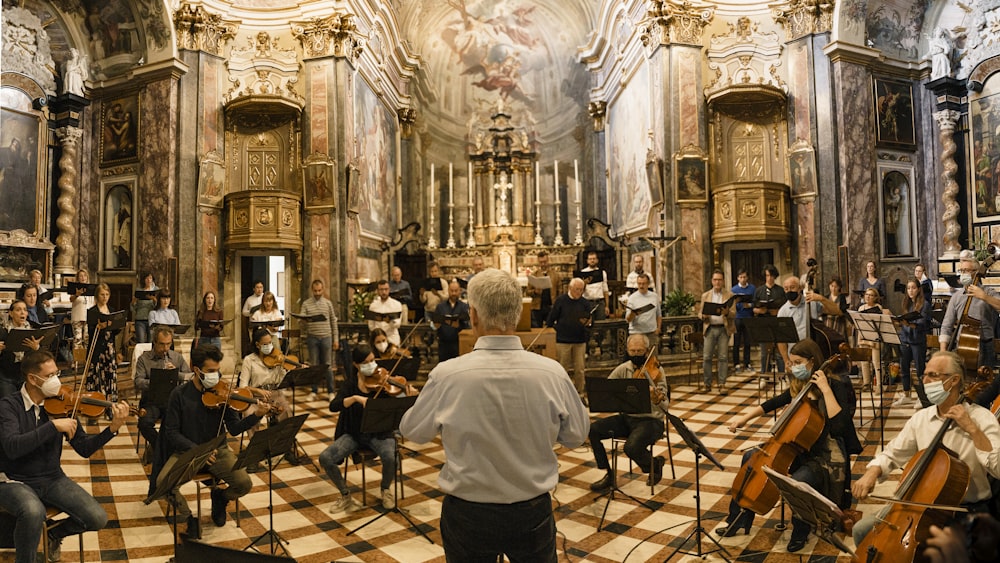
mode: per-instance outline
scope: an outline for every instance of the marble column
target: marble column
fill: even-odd
[[[956,259],[961,249],[958,241],[961,231],[957,218],[960,208],[956,198],[959,192],[959,186],[956,180],[958,165],[954,157],[957,147],[954,138],[955,127],[961,115],[957,110],[943,110],[934,113],[933,116],[937,122],[940,129],[939,139],[942,146],[942,151],[940,157],[943,171],[941,177],[943,186],[942,199],[944,210],[942,217],[944,228],[943,238],[942,242],[944,251],[942,258],[947,259]]]
[[[62,154],[58,162],[60,176],[57,184],[59,188],[59,196],[57,200],[59,215],[56,222],[58,233],[56,240],[57,253],[55,259],[55,274],[75,274],[77,263],[76,246],[78,242],[76,225],[77,217],[76,203],[79,191],[78,185],[79,181],[78,169],[80,165],[79,146],[83,131],[77,127],[66,126],[57,128],[55,132],[61,146]]]

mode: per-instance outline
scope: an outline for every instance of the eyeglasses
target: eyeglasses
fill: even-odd
[[[942,373],[929,371],[925,371],[923,375],[923,379],[936,380],[941,380],[958,374],[946,373]]]
[[[962,268],[957,270],[960,274],[975,274],[978,270],[974,268]]]

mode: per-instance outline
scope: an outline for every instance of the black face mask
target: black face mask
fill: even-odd
[[[791,301],[795,301],[799,296],[799,292],[790,291],[786,293],[786,299],[791,302]]]
[[[637,369],[641,367],[645,364],[646,359],[646,355],[631,356],[633,355],[626,355],[626,360],[632,362],[633,366]]]

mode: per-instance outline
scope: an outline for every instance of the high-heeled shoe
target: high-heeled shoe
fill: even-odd
[[[742,528],[744,535],[748,535],[753,519],[753,513],[749,511],[743,510],[739,514],[734,520],[727,525],[716,529],[715,531],[717,535],[724,538],[728,537],[732,537],[738,534]]]

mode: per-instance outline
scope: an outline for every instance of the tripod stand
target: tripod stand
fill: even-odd
[[[901,343],[899,335],[892,322],[892,318],[888,315],[860,313],[853,311],[848,311],[858,333],[858,338],[873,342],[875,346],[881,347],[883,343],[891,344],[899,347]],[[884,448],[885,440],[884,432],[885,420],[885,381],[872,382],[880,385],[879,426],[879,433],[880,447]],[[888,370],[887,354],[880,354],[880,372],[879,377],[885,378]]]
[[[670,560],[676,553],[683,553],[689,555],[695,555],[701,558],[709,554],[721,551],[723,559],[728,562],[729,552],[702,527],[700,496],[700,458],[705,457],[720,469],[725,469],[706,448],[700,440],[684,423],[681,419],[671,414],[667,414],[668,419],[687,446],[695,452],[695,475],[696,527],[664,560]],[[706,537],[718,547],[708,551],[702,551],[702,536]],[[693,538],[696,544],[697,552],[680,551]]]
[[[269,426],[265,429],[256,432],[245,449],[240,453],[234,466],[234,470],[240,469],[249,464],[258,463],[266,459],[268,470],[268,499],[269,527],[267,531],[253,540],[243,551],[253,549],[260,552],[255,546],[266,538],[270,546],[271,555],[275,553],[276,548],[280,548],[285,555],[289,555],[284,544],[289,543],[274,530],[273,509],[273,468],[272,455],[288,451],[292,446],[296,434],[308,416],[308,413],[295,416]]]
[[[325,381],[326,371],[330,368],[325,363],[317,366],[303,367],[287,372],[282,380],[276,388],[279,392],[284,389],[290,388],[292,393],[291,408],[292,417],[296,416],[296,400],[295,387],[310,386]],[[293,450],[297,457],[306,459],[318,473],[322,473],[320,468],[313,459],[310,458],[303,448],[294,437],[289,449]]]
[[[770,357],[767,363],[762,366],[765,370],[769,364],[773,365],[772,372],[772,384],[778,386],[778,375],[777,360],[774,356],[778,354],[778,343],[793,343],[799,340],[797,331],[793,320],[788,317],[779,317],[763,316],[744,319],[745,326],[753,344],[768,345],[769,352],[765,355]]]
[[[405,413],[416,402],[417,396],[396,398],[369,398],[364,409],[361,426],[361,432],[365,434],[379,434],[398,431],[400,421]],[[393,493],[395,502],[393,508],[382,512],[360,526],[348,532],[347,535],[351,535],[389,514],[394,512],[400,515],[409,523],[411,528],[415,530],[429,542],[434,543],[424,531],[410,518],[408,513],[400,508],[398,502],[401,483],[394,477]],[[400,467],[399,444],[396,440],[393,454],[397,469]]]
[[[630,379],[587,378],[585,381],[590,411],[596,413],[609,412],[623,414],[621,415],[651,413],[651,403],[646,380]],[[654,512],[655,508],[621,490],[617,484],[617,452],[613,447],[610,472],[612,485],[607,491],[600,494],[595,500],[605,496],[608,497],[596,531],[601,531],[610,503],[614,500],[617,493]],[[655,461],[650,459],[650,471],[652,472]],[[612,431],[608,437],[613,439],[618,436]]]

